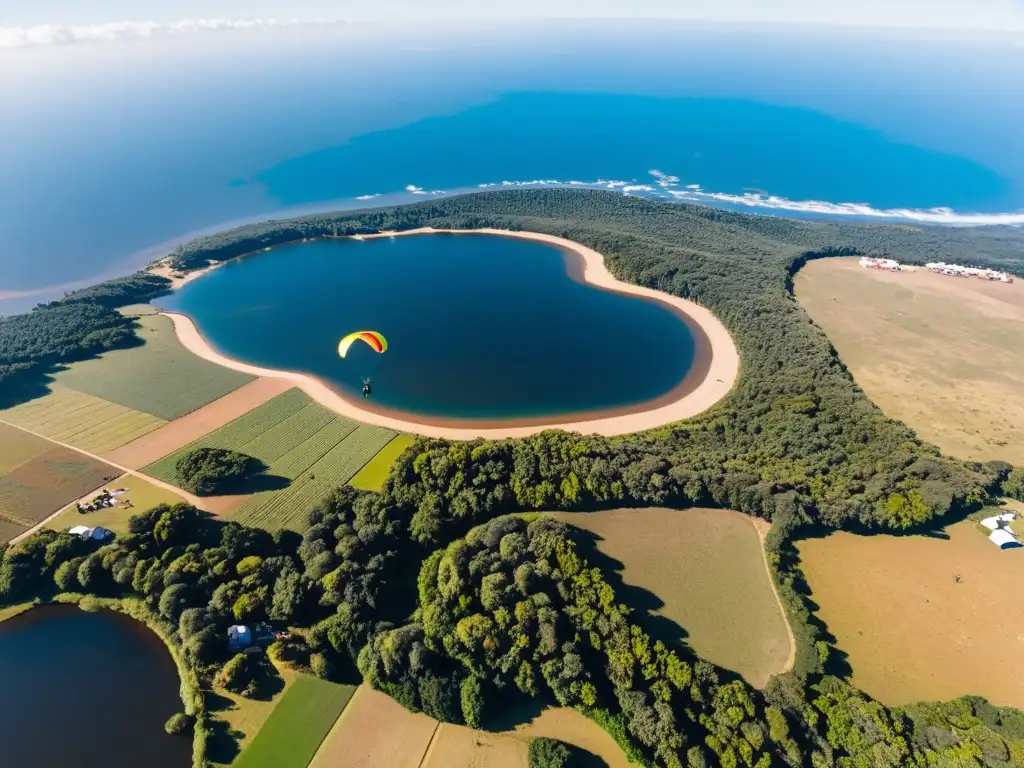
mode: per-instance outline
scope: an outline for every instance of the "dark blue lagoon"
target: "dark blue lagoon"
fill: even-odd
[[[182,708],[177,670],[163,642],[142,624],[120,614],[108,612],[86,612],[72,606],[45,606],[8,620],[0,626],[0,766],[42,768],[185,768],[191,765],[192,738],[168,736],[163,729],[164,721]]]
[[[424,421],[445,421],[541,423],[558,416],[645,408],[652,401],[674,397],[701,379],[708,363],[704,335],[668,304],[596,288],[581,281],[579,256],[552,245],[492,235],[432,234],[365,240],[328,240],[290,245],[229,263],[159,301],[164,308],[190,315],[209,342],[226,356],[265,367],[309,373],[323,380],[342,395],[359,400],[362,377],[371,377],[374,390],[370,408],[414,414]],[[337,354],[337,342],[350,331],[377,330],[388,339],[389,351],[380,355],[358,342],[343,360]]]

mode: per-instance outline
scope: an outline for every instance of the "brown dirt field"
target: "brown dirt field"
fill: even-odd
[[[761,539],[752,519],[734,511],[703,509],[673,510],[663,509],[625,509],[586,513],[553,513],[558,519],[596,534],[599,552],[616,561],[607,565],[620,572],[624,584],[652,592],[663,604],[652,612],[666,618],[685,631],[685,642],[698,654],[720,666],[737,672],[753,685],[761,688],[772,675],[786,670],[792,663],[792,646],[787,621],[775,595],[764,560]]]
[[[865,393],[890,416],[901,420],[950,455],[973,460],[1002,459],[1018,465],[1024,464],[1024,281],[1007,284],[932,274],[926,271],[891,273],[860,268],[855,258],[812,260],[797,274],[794,283],[797,299],[825,332]]]
[[[630,764],[612,738],[598,726],[573,709],[549,708],[535,718],[508,731],[495,732],[479,731],[461,726],[440,723],[424,715],[411,713],[384,694],[362,684],[357,691],[310,764],[310,768],[470,768],[528,768],[527,754],[529,739],[543,736],[563,740],[602,758],[609,768],[629,768]]]
[[[68,448],[55,447],[18,467],[0,479],[0,516],[30,528],[72,501],[101,486],[105,477],[115,477],[121,474],[117,469]]]
[[[104,455],[112,461],[132,469],[140,469],[181,448],[198,438],[211,432],[275,397],[290,388],[291,384],[285,380],[266,378],[258,378],[251,382],[207,405],[200,408]]]
[[[803,568],[821,617],[849,657],[854,684],[890,706],[920,700],[948,700],[964,694],[979,694],[999,705],[1024,706],[1024,612],[1020,608],[1019,589],[1024,577],[1024,550],[998,550],[970,520],[946,528],[949,540],[920,536],[860,536],[844,533],[798,543]],[[956,583],[955,574],[960,573],[963,583]]]
[[[5,424],[0,423],[0,475],[6,474],[17,467],[49,450],[54,445],[44,439]]]
[[[360,686],[326,738],[310,764],[310,768],[418,768],[440,723],[424,715],[411,713],[389,697],[364,684]]]

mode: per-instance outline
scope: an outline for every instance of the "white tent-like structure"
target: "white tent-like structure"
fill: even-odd
[[[1009,527],[1009,523],[1017,518],[1015,513],[1010,512],[983,519],[980,524],[993,532],[987,537],[1001,549],[1008,549],[1024,547],[1024,545]]]

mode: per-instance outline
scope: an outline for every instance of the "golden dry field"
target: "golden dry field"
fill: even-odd
[[[892,273],[860,268],[856,258],[831,258],[809,262],[794,278],[795,295],[816,323],[822,327],[865,393],[890,416],[910,425],[921,438],[940,447],[947,455],[974,460],[1001,459],[1024,466],[1024,280],[1009,284],[931,274],[925,271]]]
[[[803,568],[822,617],[853,668],[853,683],[889,706],[920,700],[947,700],[966,694],[982,695],[998,705],[1024,706],[1024,619],[1019,592],[1024,576],[1024,549],[998,550],[972,521],[963,521],[945,529],[946,538],[919,536],[859,536],[841,531],[824,538],[798,542]]]
[[[656,615],[669,619],[685,631],[685,642],[699,655],[720,666],[737,672],[753,685],[762,687],[770,676],[788,668],[792,646],[784,613],[776,598],[764,560],[760,537],[751,517],[732,511],[705,509],[622,509],[587,513],[553,513],[556,518],[594,534],[599,552],[612,560],[606,563],[592,562],[607,573],[609,567],[618,572],[627,587],[637,587],[654,595],[660,604],[652,607]],[[626,602],[644,604],[643,596]]]

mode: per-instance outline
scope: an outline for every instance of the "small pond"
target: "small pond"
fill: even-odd
[[[143,624],[113,612],[85,612],[73,606],[42,606],[0,624],[0,766],[41,768],[187,768],[191,766],[192,738],[168,736],[162,728],[167,719],[182,708],[177,670],[163,642]]]
[[[577,258],[550,244],[490,235],[434,234],[365,240],[326,240],[288,245],[227,264],[157,302],[162,307],[191,316],[210,343],[227,356],[261,366],[313,374],[347,397],[359,398],[362,378],[373,379],[372,406],[428,418],[496,422],[632,409],[676,392],[696,366],[698,344],[689,326],[666,304],[596,288],[580,281]],[[344,360],[337,355],[337,342],[347,333],[363,329],[380,331],[387,339],[390,349],[381,355],[356,342]]]

